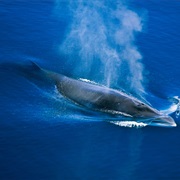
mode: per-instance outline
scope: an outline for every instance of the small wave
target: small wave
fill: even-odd
[[[123,127],[127,127],[131,128],[135,127],[136,128],[141,128],[146,126],[149,125],[142,122],[128,121],[110,121],[110,123]]]
[[[161,111],[162,113],[168,115],[173,113],[176,112],[177,108],[177,104],[175,104],[171,105],[168,109],[162,110]]]
[[[177,118],[178,118],[180,114],[180,98],[177,96],[175,96],[169,99],[169,101],[173,103],[168,109],[162,110],[160,111],[163,113],[168,115],[174,113],[175,111],[176,117]]]

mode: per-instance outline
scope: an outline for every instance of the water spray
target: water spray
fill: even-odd
[[[127,7],[124,1],[115,0],[110,3],[105,1],[90,1],[82,0],[80,1],[70,1],[69,5],[72,16],[72,20],[69,26],[69,30],[67,33],[66,37],[60,47],[60,51],[65,54],[68,60],[74,62],[73,72],[76,77],[83,74],[83,78],[92,80],[110,87],[119,87],[119,86],[129,92],[133,92],[135,94],[143,95],[144,91],[143,80],[144,75],[143,72],[143,65],[141,62],[142,57],[135,44],[135,34],[142,31],[142,18],[134,11]]]

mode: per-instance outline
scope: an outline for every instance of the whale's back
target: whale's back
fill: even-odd
[[[121,110],[124,111],[125,106],[124,101],[128,100],[127,99],[127,97],[125,94],[121,93],[120,92],[106,87],[97,85],[79,80],[72,79],[68,77],[64,76],[62,76],[56,80],[57,89],[62,95],[78,104],[86,107],[108,112],[109,111],[119,112],[119,114]]]

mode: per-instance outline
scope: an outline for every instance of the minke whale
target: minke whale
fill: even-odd
[[[164,114],[158,110],[143,102],[134,97],[123,92],[118,90],[113,89],[93,83],[82,81],[84,80],[74,79],[58,73],[49,71],[41,68],[36,64],[32,62],[34,68],[36,72],[38,71],[42,75],[51,80],[56,85],[58,92],[66,98],[78,105],[82,106],[89,109],[113,115],[118,119],[118,115],[123,116],[129,118],[133,121],[146,123],[152,126],[173,127],[177,126],[174,119],[168,115]]]

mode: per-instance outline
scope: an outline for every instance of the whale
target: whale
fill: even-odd
[[[131,95],[119,90],[110,88],[96,83],[93,83],[89,81],[85,81],[81,79],[76,79],[54,72],[44,69],[40,67],[35,62],[31,62],[34,70],[36,74],[39,73],[47,79],[52,81],[55,85],[59,93],[67,99],[73,103],[84,108],[87,108],[95,111],[99,111],[108,114],[112,115],[118,119],[118,116],[122,116],[137,122],[142,122],[152,126],[171,127],[176,127],[176,124],[174,120],[171,116],[164,114],[155,108]]]

